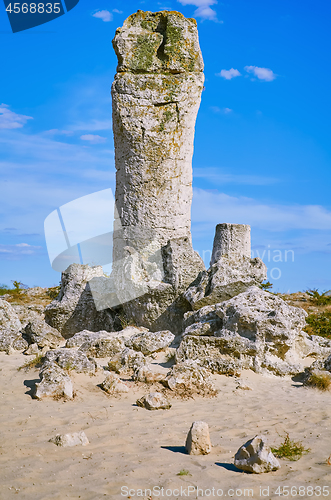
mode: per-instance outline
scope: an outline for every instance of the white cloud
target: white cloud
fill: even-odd
[[[222,69],[221,72],[216,74],[216,76],[218,76],[222,77],[227,80],[231,80],[231,79],[236,77],[241,76],[241,73],[236,69],[232,68],[228,70]]]
[[[217,15],[216,11],[210,8],[211,5],[217,4],[217,0],[177,0],[183,5],[193,5],[197,7],[199,7],[195,10],[194,14],[196,17],[200,17],[202,19],[206,19],[210,20],[217,21]]]
[[[32,117],[18,114],[10,110],[8,105],[4,104],[0,104],[0,129],[14,129],[21,128],[25,125],[28,120],[33,119]]]
[[[102,19],[102,21],[107,22],[109,22],[113,20],[113,16],[110,11],[105,10],[101,10],[93,14],[92,16],[96,18]]]
[[[98,135],[88,134],[84,135],[83,134],[80,138],[81,140],[90,142],[92,144],[100,144],[106,142],[107,140],[106,138]]]
[[[32,255],[38,253],[42,247],[40,246],[36,246],[30,245],[26,243],[19,243],[21,244],[11,245],[6,245],[0,244],[0,255],[5,258],[6,256],[9,257],[15,257],[23,255]]]
[[[277,76],[271,69],[267,68],[263,68],[255,66],[245,66],[244,70],[249,73],[254,74],[259,80],[268,81],[273,81],[276,77]]]
[[[196,188],[194,192],[192,208],[192,221],[196,223],[203,223],[207,228],[221,222],[225,222],[248,224],[257,228],[273,232],[282,231],[307,229],[331,231],[331,212],[322,206],[318,205],[294,205],[266,204],[254,199],[243,197],[235,197],[220,193]]]
[[[117,9],[113,9],[112,12],[119,14],[122,14],[124,12]]]
[[[194,168],[193,175],[194,179],[202,179],[211,183],[214,185],[232,184],[261,186],[266,185],[271,185],[280,181],[276,178],[256,175],[242,174],[236,174],[228,173],[220,168],[210,167],[205,167],[203,168]]]
[[[229,114],[233,112],[234,111],[230,108],[224,107],[226,108],[220,108],[217,106],[210,106],[210,108],[214,113],[218,113]]]

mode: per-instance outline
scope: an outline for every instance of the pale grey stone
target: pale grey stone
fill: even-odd
[[[220,260],[221,257],[226,256],[231,259],[236,259],[244,256],[250,259],[251,255],[251,229],[249,225],[223,223],[216,226],[212,255],[210,264],[211,266]]]
[[[100,337],[86,342],[80,346],[79,350],[85,354],[90,357],[103,358],[108,357],[112,357],[116,354],[121,352],[125,349],[125,345],[122,339],[118,337],[108,338],[104,338]]]
[[[188,395],[199,394],[204,396],[211,395],[216,395],[217,391],[210,376],[210,372],[193,361],[189,360],[177,364],[172,367],[165,380],[167,386],[172,390],[176,392]]]
[[[69,371],[73,370],[79,373],[83,372],[86,373],[96,373],[97,365],[94,359],[88,357],[82,352],[74,348],[69,349],[65,348],[63,349],[58,349],[45,352],[45,363],[52,362],[58,364],[62,368]]]
[[[109,370],[115,371],[120,374],[131,374],[138,368],[146,363],[146,359],[144,355],[140,352],[138,352],[128,348],[125,348],[122,352],[118,353],[109,360],[108,366]]]
[[[138,11],[127,19],[122,27],[117,30],[113,43],[119,64],[112,88],[116,178],[116,206],[114,230],[113,263],[113,278],[117,296],[122,304],[127,317],[135,319],[136,323],[152,330],[170,329],[175,334],[182,328],[173,319],[177,312],[183,314],[178,304],[173,305],[182,290],[195,279],[198,272],[204,268],[202,261],[192,248],[191,236],[192,160],[195,121],[200,102],[204,79],[202,58],[199,46],[196,22],[179,13],[166,11],[154,13]]]
[[[89,281],[96,277],[103,277],[103,271],[101,266],[89,267],[88,265],[72,264],[62,274],[60,294],[45,309],[45,318],[47,323],[58,330],[65,338],[69,338],[76,333],[84,330],[97,331],[103,330],[112,331],[120,329],[119,322],[114,312],[109,309],[97,311],[89,285]]]
[[[51,442],[61,447],[70,447],[79,446],[77,445],[85,446],[89,444],[89,441],[84,431],[79,431],[81,432],[76,433],[60,435],[60,434],[56,435],[55,437],[50,439],[49,442]]]
[[[50,347],[48,348],[54,349],[59,347],[66,341],[58,331],[50,326],[42,319],[37,318],[28,323],[24,329],[24,336],[29,344],[37,344],[39,348]]]
[[[239,469],[249,472],[256,473],[263,473],[277,470],[281,467],[278,461],[272,453],[270,447],[266,444],[264,436],[256,436],[248,441],[241,447],[239,449],[235,455],[234,465]]]
[[[184,296],[194,310],[196,310],[208,305],[213,305],[220,302],[228,300],[244,292],[249,288],[263,282],[267,276],[267,268],[260,258],[251,259],[245,256],[241,256],[236,258],[231,258],[223,256],[206,271],[202,271],[197,278],[185,292]]]
[[[153,392],[146,395],[136,401],[136,404],[141,407],[144,407],[149,410],[170,409],[171,405],[165,396],[161,393],[157,392]]]
[[[49,397],[58,398],[62,397],[72,399],[73,397],[73,388],[71,380],[67,372],[54,362],[45,362],[40,372],[41,382],[35,384],[35,388],[33,397],[40,400]]]
[[[134,371],[133,376],[133,380],[139,382],[145,383],[149,383],[164,382],[166,378],[167,374],[167,370],[164,368],[162,372],[160,366],[155,367],[155,365],[147,364],[136,367]]]
[[[0,351],[4,351],[8,354],[10,354],[16,350],[23,350],[28,347],[28,343],[23,339],[21,331],[22,327],[21,323],[13,307],[6,300],[0,300]]]
[[[188,325],[183,333],[183,338],[177,353],[177,361],[191,359],[217,373],[231,373],[246,368],[250,368],[258,372],[267,370],[277,375],[287,375],[301,373],[304,368],[304,361],[308,356],[323,359],[331,352],[329,347],[324,343],[311,338],[303,330],[307,313],[302,309],[291,306],[275,295],[264,291],[257,287],[252,287],[245,292],[213,306],[207,306],[192,314],[188,314],[184,322]]]
[[[43,321],[45,316],[44,311],[45,307],[40,304],[18,304],[12,306],[16,313],[21,323],[23,330],[29,322],[36,321]]]
[[[126,346],[147,355],[163,350],[170,345],[173,341],[175,337],[171,332],[166,330],[167,331],[153,332],[147,332],[139,333],[135,335],[125,342]]]
[[[126,384],[122,382],[118,376],[112,372],[110,372],[106,377],[104,381],[100,385],[103,390],[108,393],[113,395],[121,393],[125,393],[129,392],[129,388]]]
[[[185,447],[188,454],[193,455],[206,455],[210,453],[212,448],[210,438],[209,432],[209,428],[207,423],[202,421],[193,422],[188,434]]]

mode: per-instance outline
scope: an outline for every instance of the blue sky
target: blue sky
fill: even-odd
[[[60,274],[52,270],[48,257],[44,234],[44,220],[56,208],[77,198],[115,185],[110,89],[116,69],[116,59],[111,43],[116,29],[135,10],[178,10],[188,17],[196,17],[205,67],[206,82],[196,126],[195,150],[193,159],[194,191],[192,210],[192,230],[194,246],[208,262],[216,224],[222,222],[246,223],[252,226],[252,246],[254,255],[263,257],[276,291],[294,291],[314,287],[324,290],[331,288],[330,113],[330,5],[328,1],[264,0],[233,0],[222,3],[214,0],[120,1],[81,2],[69,13],[45,25],[12,35],[4,8],[0,7],[1,68],[0,91],[0,283],[11,284],[11,280],[19,280],[30,286],[50,286],[59,283]]]

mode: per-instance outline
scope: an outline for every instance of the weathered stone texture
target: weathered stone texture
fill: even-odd
[[[203,262],[193,250],[191,241],[192,159],[195,121],[200,102],[204,79],[202,58],[199,46],[196,22],[177,12],[159,12],[155,13],[138,11],[127,19],[122,27],[117,30],[113,43],[118,59],[118,68],[112,88],[116,176],[116,205],[114,229],[113,264],[113,277],[117,295],[127,315],[136,320],[139,325],[146,326],[155,331],[161,324],[156,322],[174,302],[179,295],[204,267]],[[171,315],[163,321],[161,328],[167,328]]]

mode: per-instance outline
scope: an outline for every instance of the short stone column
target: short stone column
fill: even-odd
[[[216,228],[212,254],[210,265],[215,264],[221,257],[226,256],[231,259],[245,256],[249,258],[251,257],[251,229],[249,225],[239,224],[222,223],[217,225]]]

